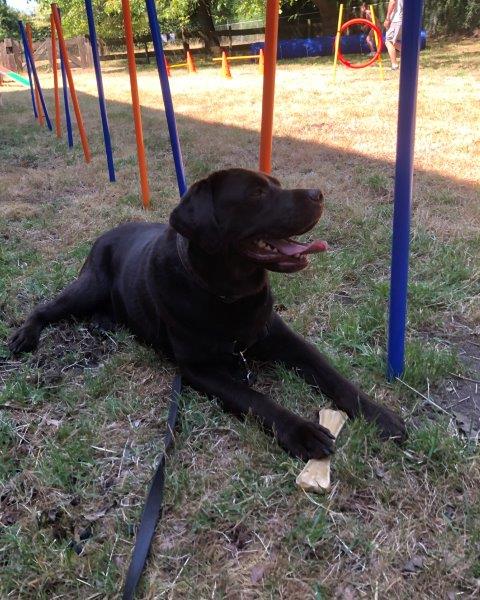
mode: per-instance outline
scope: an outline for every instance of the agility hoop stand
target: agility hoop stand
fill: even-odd
[[[337,28],[334,44],[333,82],[336,82],[336,73],[338,60],[347,68],[358,69],[365,68],[378,61],[382,79],[384,79],[382,56],[383,42],[382,33],[375,23],[375,14],[373,5],[370,5],[370,11],[372,20],[361,18],[354,18],[342,24],[343,19],[344,5],[340,4]],[[362,25],[370,28],[374,34],[376,49],[374,56],[366,62],[358,64],[351,63],[343,55],[341,49],[341,37],[343,32],[353,25]]]

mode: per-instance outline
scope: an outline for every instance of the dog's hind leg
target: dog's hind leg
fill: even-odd
[[[108,313],[110,302],[107,283],[100,281],[95,272],[87,268],[83,270],[78,278],[68,286],[52,301],[38,305],[32,312],[24,323],[11,337],[8,342],[8,347],[13,354],[35,350],[38,345],[41,332],[46,326],[68,318],[86,318],[98,313]]]

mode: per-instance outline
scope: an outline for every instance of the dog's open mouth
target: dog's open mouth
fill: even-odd
[[[289,238],[279,239],[263,238],[257,239],[245,241],[241,246],[241,252],[248,258],[264,265],[266,269],[285,271],[295,271],[300,270],[306,267],[308,263],[308,259],[307,255],[327,251],[328,245],[324,240],[315,240],[308,243],[295,240]]]

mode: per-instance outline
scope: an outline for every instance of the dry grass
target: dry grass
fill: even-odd
[[[379,399],[403,411],[412,435],[405,449],[380,444],[365,423],[348,424],[341,435],[333,465],[336,484],[329,496],[315,497],[298,492],[293,483],[302,465],[288,458],[251,423],[239,424],[201,396],[185,393],[177,447],[169,462],[165,512],[143,585],[143,598],[286,598],[477,598],[480,579],[480,477],[476,440],[459,433],[456,418],[435,412],[404,385],[384,382],[385,316],[395,144],[398,74],[386,70],[383,83],[374,69],[358,73],[341,69],[334,87],[328,61],[309,59],[278,65],[274,155],[274,172],[286,185],[323,187],[328,211],[318,229],[335,250],[300,276],[273,279],[279,310],[295,327],[328,352],[336,364]],[[122,332],[106,334],[82,325],[66,325],[47,331],[37,354],[14,361],[0,345],[1,453],[0,532],[1,596],[12,598],[116,598],[125,570],[147,482],[158,454],[173,367]],[[140,69],[139,77],[154,210],[145,214],[140,207],[128,81],[123,65],[109,66],[104,76],[119,182],[108,183],[92,73],[75,73],[94,158],[91,166],[84,165],[77,135],[74,152],[32,122],[27,91],[6,85],[0,110],[0,236],[0,337],[2,341],[37,301],[53,294],[75,276],[96,234],[126,219],[164,219],[178,200],[156,70]],[[419,90],[407,383],[442,403],[453,387],[476,402],[478,387],[458,387],[449,372],[480,380],[474,349],[479,344],[480,218],[478,157],[480,148],[479,42],[437,45],[422,54]],[[189,182],[221,166],[256,167],[262,84],[253,65],[235,66],[231,82],[221,79],[218,69],[203,68],[195,78],[176,72],[171,82]],[[258,385],[295,410],[312,416],[320,400],[292,375],[279,368],[261,375]],[[42,76],[52,106],[49,74]],[[469,415],[474,426],[478,420],[478,407]]]

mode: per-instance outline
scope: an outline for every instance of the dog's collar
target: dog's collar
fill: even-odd
[[[221,295],[215,292],[209,287],[207,283],[194,269],[190,261],[188,254],[188,250],[189,244],[188,239],[177,232],[176,237],[176,245],[178,254],[183,267],[195,283],[204,290],[213,295],[221,301],[225,303],[232,303],[242,298],[242,295]]]

